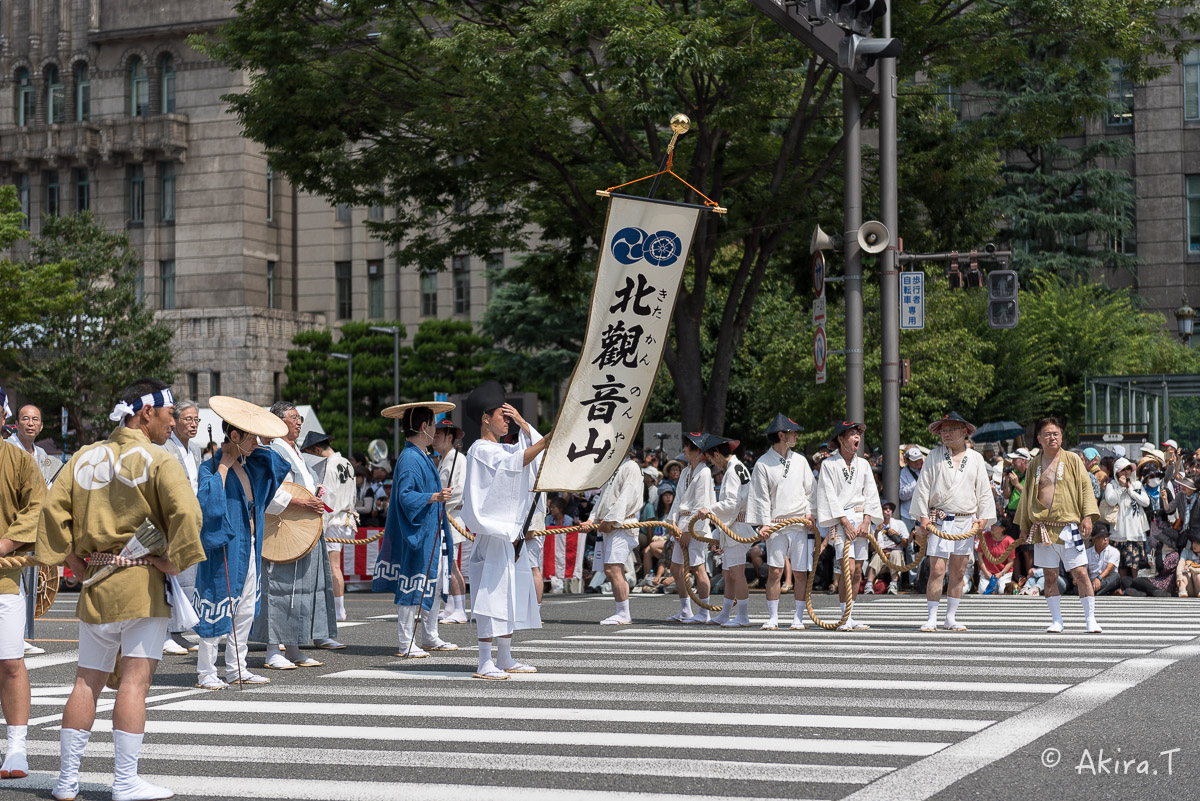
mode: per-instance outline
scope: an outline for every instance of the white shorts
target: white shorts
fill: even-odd
[[[1086,549],[1077,524],[1070,524],[1062,529],[1059,543],[1048,545],[1034,544],[1034,566],[1045,569],[1059,569],[1060,562],[1069,571],[1079,567],[1088,567],[1088,561]]]
[[[783,568],[785,559],[790,559],[793,571],[800,572],[809,572],[812,568],[815,541],[809,538],[809,530],[801,525],[794,525],[776,532],[765,542],[769,567]]]
[[[750,545],[735,541],[722,534],[721,539],[722,556],[721,554],[722,570],[728,570],[741,567],[746,563]],[[739,530],[738,536],[746,536]]]
[[[976,541],[974,537],[962,540],[945,540],[930,533],[926,550],[926,557],[948,558],[953,555],[958,556],[970,556],[973,552]],[[943,520],[939,528],[946,533],[951,535],[958,534],[968,531],[974,519],[970,514],[957,516],[952,520]]]
[[[604,565],[616,564],[624,566],[630,554],[636,549],[638,541],[635,535],[615,530],[604,534]]]
[[[858,537],[850,542],[850,555],[852,559],[865,562],[869,555],[869,543],[866,537]],[[844,545],[844,533],[842,527],[838,526],[837,531],[834,535],[834,543],[835,553],[834,570],[835,574],[841,574]]]
[[[22,593],[0,595],[0,660],[22,659],[24,655],[24,638],[26,619],[26,596]]]
[[[704,565],[706,557],[708,544],[691,538],[688,545],[689,567],[695,567]],[[684,565],[684,556],[683,551],[678,540],[675,540],[675,546],[672,550],[671,558],[672,564]],[[703,532],[706,536],[708,532]]]
[[[324,535],[326,538],[326,548],[328,553],[341,552],[343,549],[343,544],[330,542],[328,538],[333,537],[347,539],[354,539],[356,534],[356,530],[348,526],[332,525],[325,530]]]
[[[111,672],[115,668],[118,649],[124,657],[145,658],[161,660],[169,620],[166,616],[127,620],[113,623],[93,624],[79,622],[79,667],[107,672]]]
[[[540,571],[543,569],[543,537],[539,536],[529,540],[525,540],[524,548],[528,550],[531,567]]]

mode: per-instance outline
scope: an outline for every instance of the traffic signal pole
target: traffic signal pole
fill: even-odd
[[[849,421],[864,423],[864,373],[862,275],[862,255],[858,239],[858,231],[862,224],[861,177],[861,111],[858,90],[853,82],[843,77],[844,200],[845,312],[845,370],[846,416]]]
[[[879,257],[881,293],[881,350],[883,495],[894,502],[899,503],[900,441],[900,390],[901,372],[899,338],[899,263],[897,257],[899,248],[898,210],[897,79],[896,58],[884,58],[879,60],[880,98],[880,177],[881,221],[890,232],[891,242]],[[882,37],[892,37],[892,11],[890,2],[882,20]]]

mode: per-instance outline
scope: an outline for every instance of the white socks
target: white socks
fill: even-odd
[[[680,604],[681,612],[684,617],[689,617],[693,616],[690,599],[686,594],[680,599]]]
[[[399,649],[400,653],[406,653],[411,649],[415,649],[420,645],[415,641],[414,634],[415,621],[417,606],[397,606],[397,614]]]
[[[346,620],[346,614],[344,600],[344,596],[334,596],[335,617],[337,621],[342,621]]]
[[[706,619],[709,617],[709,613],[706,607],[710,602],[710,598],[706,596],[706,597],[698,599],[701,606],[699,611],[696,614],[697,617],[702,617]]]
[[[769,620],[773,621],[777,621],[778,617],[778,613],[779,599],[773,601],[768,599],[767,603]]]
[[[804,626],[803,622],[806,609],[803,601],[797,599],[795,603],[794,617],[793,618],[792,626],[795,627]]]
[[[927,617],[926,628],[936,628],[937,622],[937,614],[939,601],[935,601],[927,600]]]
[[[1085,616],[1085,629],[1090,633],[1099,633],[1103,631],[1095,618],[1095,596],[1081,596],[1080,600]]]
[[[616,602],[616,614],[625,618],[630,618],[629,601],[627,598],[625,601],[620,601]]]
[[[492,645],[491,641],[478,641],[478,666],[480,674],[486,671],[484,669],[492,665],[492,657],[491,653]]]
[[[28,773],[27,748],[26,743],[27,725],[7,725],[7,742],[3,764],[0,768],[0,778],[24,778]]]
[[[173,793],[168,789],[150,784],[138,776],[138,760],[143,740],[144,734],[135,734],[114,729],[112,733],[114,746],[114,778],[112,790],[112,801],[155,801],[172,797]]]
[[[421,627],[422,625],[422,645],[437,645],[441,642],[438,627],[438,619],[439,608],[441,604],[440,593],[435,595],[432,608],[430,610],[422,612]]]
[[[81,759],[91,734],[89,730],[62,728],[60,732],[60,771],[57,783],[52,793],[55,799],[74,799],[79,793],[79,772]]]
[[[503,669],[505,665],[511,667],[515,662],[512,656],[511,650],[512,640],[511,636],[498,638],[498,653],[497,664]]]
[[[952,627],[957,623],[955,618],[957,609],[961,600],[960,598],[951,597],[947,597],[947,603],[946,624],[948,627]]]
[[[737,615],[735,619],[736,623],[741,626],[750,626],[749,613],[749,598],[737,601]]]
[[[1046,596],[1046,602],[1051,614],[1053,622],[1061,626],[1063,622],[1061,614],[1061,596],[1055,595],[1053,596]]]

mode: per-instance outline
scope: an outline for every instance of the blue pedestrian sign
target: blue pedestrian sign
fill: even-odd
[[[924,305],[924,282],[925,274],[921,271],[912,271],[900,273],[900,328],[914,330],[923,329],[925,324]]]

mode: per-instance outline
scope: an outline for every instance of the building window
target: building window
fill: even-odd
[[[90,182],[89,173],[87,168],[75,168],[74,172],[75,192],[75,206],[76,212],[80,212],[87,211],[90,207]]]
[[[273,372],[273,393],[272,398],[274,402],[276,402],[282,399],[281,392],[282,381],[280,372]]]
[[[487,299],[489,303],[493,297],[495,285],[497,284],[504,269],[504,252],[494,252],[488,254],[485,267],[485,274],[487,285]]]
[[[368,219],[373,220],[384,220],[384,207],[379,204],[372,204],[368,206]]]
[[[84,62],[78,62],[74,68],[76,97],[75,104],[76,121],[82,122],[90,119],[90,78],[88,64]]]
[[[26,173],[16,173],[14,176],[14,181],[17,191],[20,209],[23,216],[21,227],[27,229],[29,226],[31,211],[30,204],[30,190],[29,175]]]
[[[266,268],[266,278],[267,308],[277,308],[276,297],[277,265],[275,261],[268,261]]]
[[[382,259],[367,260],[368,316],[372,318],[381,318],[385,317],[384,304],[384,272]]]
[[[352,285],[351,262],[344,261],[335,263],[335,272],[337,315],[337,319],[352,319]]]
[[[159,164],[161,198],[160,203],[160,217],[162,221],[174,221],[176,213],[175,203],[176,195],[176,179],[174,163],[164,162]]]
[[[210,396],[222,394],[221,389],[221,373],[218,371],[214,371],[210,373]]]
[[[144,223],[145,201],[145,189],[144,166],[140,164],[129,165],[128,171],[129,193],[129,209],[128,222],[139,224]]]
[[[435,272],[422,272],[420,280],[421,312],[422,316],[436,316],[438,304],[437,291],[437,282],[438,274]]]
[[[1186,179],[1186,187],[1188,230],[1188,252],[1200,252],[1200,175],[1188,175]]]
[[[45,177],[45,214],[48,216],[57,216],[60,211],[60,194],[59,173],[56,171],[48,171],[44,173]]]
[[[1126,79],[1124,65],[1118,62],[1111,65],[1111,79],[1109,93],[1109,109],[1106,119],[1107,125],[1112,126],[1132,125],[1133,121],[1134,107],[1134,88],[1132,83]]]
[[[35,113],[35,100],[34,89],[28,68],[20,68],[17,73],[16,79],[17,87],[17,96],[16,100],[17,110],[17,124],[20,128],[33,124]]]
[[[955,86],[951,85],[942,85],[937,88],[935,105],[940,111],[953,113],[956,117],[961,119],[962,115],[962,96]]]
[[[134,278],[135,298],[138,305],[144,305],[145,301],[145,275],[144,266],[140,265],[136,268]]]
[[[338,222],[351,222],[351,206],[347,203],[338,203],[335,208],[335,220]]]
[[[176,291],[175,260],[163,260],[159,262],[160,272],[161,301],[160,308],[164,310],[176,309]]]
[[[189,394],[188,392],[188,397],[194,400],[198,400],[199,396],[199,381],[197,372],[189,372],[187,375]]]
[[[454,313],[458,315],[470,315],[470,282],[469,259],[467,255],[457,255],[452,258],[452,272],[454,295]]]
[[[173,57],[170,53],[162,55],[160,60],[161,78],[161,107],[162,113],[174,113],[176,109],[176,71]]]
[[[47,119],[50,124],[60,124],[65,122],[65,90],[59,70],[56,66],[51,65],[46,68],[45,76],[46,82]]]
[[[131,94],[130,115],[136,117],[149,115],[149,80],[145,65],[141,58],[135,57],[130,64],[130,86]]]
[[[272,165],[268,164],[266,172],[266,222],[273,222],[275,215],[275,179]]]

